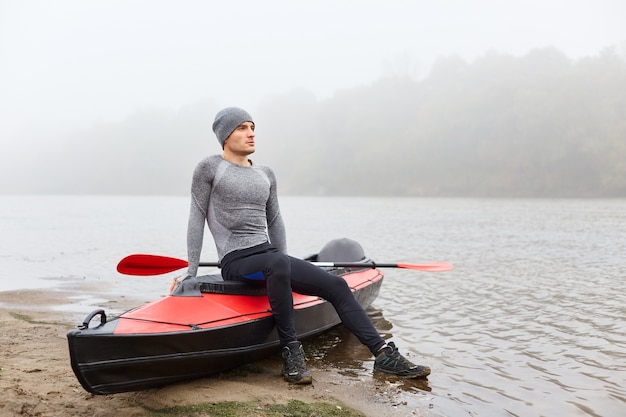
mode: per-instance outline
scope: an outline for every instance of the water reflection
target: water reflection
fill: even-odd
[[[318,368],[335,368],[340,375],[355,381],[370,380],[380,386],[390,387],[409,392],[423,391],[428,392],[432,391],[427,379],[409,379],[373,372],[373,358],[368,348],[361,344],[359,340],[343,325],[339,325],[320,335],[308,341],[306,347],[307,355]],[[393,323],[385,318],[381,309],[370,307],[367,312],[375,327],[385,340],[393,338],[392,329]],[[419,358],[414,357],[400,346],[401,352],[414,362],[419,363]]]

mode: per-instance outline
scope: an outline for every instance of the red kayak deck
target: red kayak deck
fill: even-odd
[[[192,297],[168,296],[136,308],[120,315],[114,334],[118,335],[139,334],[152,334],[176,332],[194,329],[209,329],[232,325],[269,316],[271,311],[267,296],[233,295],[203,293],[202,296]],[[383,275],[376,269],[359,270],[343,276],[353,291],[360,289],[382,279]],[[317,297],[293,293],[294,309],[301,309],[325,302]]]

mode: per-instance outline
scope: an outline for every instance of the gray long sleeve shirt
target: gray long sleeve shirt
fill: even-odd
[[[248,248],[269,241],[283,253],[287,253],[285,228],[280,212],[277,195],[275,175],[269,167],[258,165],[244,167],[230,163],[217,154],[206,158],[199,163],[194,172],[191,190],[191,203],[187,235],[188,260],[189,264],[188,275],[196,276],[202,248],[205,220],[212,234],[220,261],[227,254],[235,250]]]

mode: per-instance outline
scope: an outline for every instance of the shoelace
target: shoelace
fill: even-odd
[[[400,354],[397,347],[395,345],[389,344],[387,348],[391,350],[381,362],[387,362],[391,361],[394,362],[394,365],[404,367],[411,369],[417,368],[417,365],[415,365]]]
[[[289,350],[289,352],[286,356],[286,362],[288,370],[289,375],[295,375],[301,372],[305,369],[304,360],[304,353],[300,350],[296,352]]]

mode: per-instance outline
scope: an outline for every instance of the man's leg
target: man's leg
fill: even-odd
[[[430,374],[430,368],[414,364],[401,355],[393,342],[387,345],[373,325],[367,314],[355,298],[347,284],[342,278],[326,272],[307,262],[296,258],[291,258],[292,287],[295,292],[319,296],[332,303],[343,323],[363,344],[367,346],[376,358],[374,366],[375,371],[406,377],[415,378],[425,377]]]
[[[376,354],[380,348],[384,346],[385,342],[373,325],[367,314],[358,302],[343,278],[329,273],[310,263],[296,258],[291,258],[291,285],[294,291],[304,294],[319,296],[330,302],[334,307],[343,323],[363,344],[369,348],[372,354]]]
[[[304,351],[301,344],[297,339],[294,321],[293,299],[290,278],[291,273],[289,257],[277,251],[272,250],[266,252],[254,254],[229,262],[224,271],[225,279],[260,281],[265,281],[269,300],[282,348],[281,355],[283,359],[283,376],[288,382],[298,384],[308,384],[312,383],[312,377],[306,367]]]
[[[225,279],[242,281],[265,282],[269,301],[276,324],[278,334],[282,346],[297,340],[294,321],[293,299],[290,278],[291,272],[289,258],[281,252],[274,251],[254,254],[229,262],[223,273]]]

